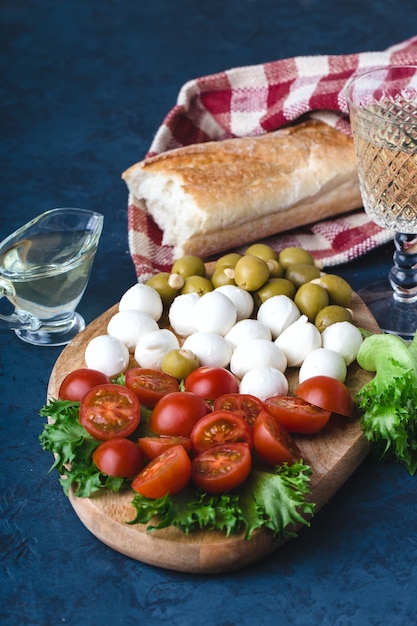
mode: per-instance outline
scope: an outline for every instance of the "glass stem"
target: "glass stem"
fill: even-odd
[[[410,234],[396,233],[394,240],[395,250],[393,257],[394,264],[389,273],[389,280],[394,293],[394,300],[405,302],[413,302],[417,301],[417,234]]]

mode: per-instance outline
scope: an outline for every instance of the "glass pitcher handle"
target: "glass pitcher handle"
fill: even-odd
[[[38,319],[34,317],[29,313],[15,308],[15,311],[9,315],[0,314],[0,328],[3,327],[14,330],[36,330],[40,327],[40,323]],[[0,299],[4,297],[13,296],[14,294],[14,290],[8,281],[0,278]]]

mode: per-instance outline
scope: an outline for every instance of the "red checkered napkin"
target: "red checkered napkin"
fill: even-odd
[[[189,81],[180,90],[176,104],[163,121],[153,140],[147,156],[195,143],[245,136],[257,136],[277,129],[307,114],[321,120],[347,134],[351,134],[344,90],[351,77],[371,69],[392,64],[417,64],[417,36],[380,52],[368,52],[345,55],[296,57],[253,66],[235,68]],[[392,239],[392,232],[381,229],[368,219],[362,208],[351,213],[271,237],[268,242],[278,250],[287,245],[299,245],[308,250],[327,267],[351,260]],[[169,271],[173,261],[172,248],[161,245],[162,233],[145,210],[129,203],[129,247],[138,278],[142,280],[157,271]]]

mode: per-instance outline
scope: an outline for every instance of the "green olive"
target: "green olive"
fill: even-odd
[[[204,263],[202,259],[194,255],[186,255],[174,261],[171,270],[171,274],[179,274],[184,279],[190,276],[206,276],[206,268]]]
[[[270,246],[266,244],[262,243],[253,243],[245,252],[246,255],[251,255],[256,256],[266,261],[273,260],[277,260],[278,256],[275,250]]]
[[[167,272],[160,272],[151,277],[144,283],[154,288],[159,294],[162,300],[164,307],[167,309],[178,294],[179,290],[169,285],[169,281],[171,274]]]
[[[199,294],[200,296],[208,292],[213,291],[213,286],[211,282],[208,278],[196,275],[194,275],[185,278],[183,286],[181,290],[181,294],[189,293],[194,292]]]
[[[291,265],[298,264],[305,264],[314,265],[315,261],[311,254],[307,251],[299,247],[287,247],[280,251],[278,257],[279,261],[284,268],[286,268]]]
[[[286,268],[285,277],[292,282],[298,287],[305,283],[309,282],[320,277],[320,270],[313,265],[307,264],[295,264],[289,266]]]
[[[175,349],[168,352],[163,358],[161,368],[163,372],[168,374],[179,380],[183,380],[193,371],[199,367],[200,363],[198,358],[191,350],[183,349]]]
[[[315,319],[315,324],[319,331],[322,332],[329,326],[333,324],[338,322],[347,321],[352,323],[353,320],[351,311],[345,307],[337,305],[330,304],[319,311]]]
[[[284,275],[284,269],[277,259],[269,259],[271,260],[267,260],[267,262],[269,269],[270,273],[270,277],[279,278],[283,277]]]
[[[225,255],[224,255],[218,259],[215,263],[215,268],[222,267],[227,267],[234,268],[239,260],[242,256],[241,254],[237,253],[229,253]]]
[[[284,278],[277,277],[279,278],[272,277],[259,289],[254,293],[255,301],[258,306],[271,297],[277,295],[285,295],[292,299],[294,298],[296,291],[295,285],[290,281]]]
[[[327,291],[319,285],[312,283],[303,283],[298,289],[293,300],[302,314],[307,316],[310,322],[314,322],[320,310],[329,305],[329,299]]]
[[[267,263],[263,260],[253,255],[243,255],[234,268],[234,278],[236,285],[247,291],[257,291],[268,279],[270,274]]]
[[[225,285],[236,285],[233,277],[233,269],[231,274],[226,270],[230,270],[233,268],[223,267],[216,267],[211,277],[211,282],[214,288],[216,288]]]
[[[352,288],[346,280],[341,277],[334,274],[325,274],[315,281],[316,283],[321,285],[328,291],[330,303],[346,307],[350,305],[352,297]]]

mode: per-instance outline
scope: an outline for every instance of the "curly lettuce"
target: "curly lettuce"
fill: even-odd
[[[417,471],[417,331],[411,342],[407,343],[398,336],[383,334],[370,335],[364,339],[357,356],[357,361],[362,368],[375,373],[374,377],[360,389],[356,398],[361,413],[361,422],[365,436],[372,444],[373,452],[376,458],[383,461],[395,460],[403,464],[412,476]]]

